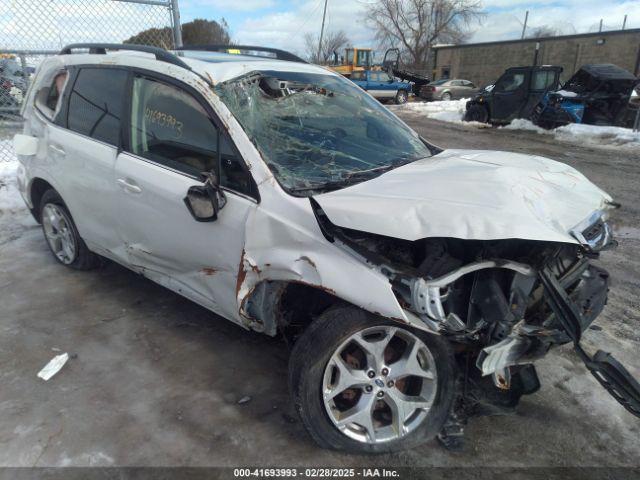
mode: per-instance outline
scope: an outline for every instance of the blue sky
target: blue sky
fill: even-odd
[[[320,30],[324,0],[240,0],[233,2],[226,0],[179,0],[182,21],[187,22],[195,18],[218,19],[224,17],[229,23],[233,40],[238,43],[284,48],[299,53],[304,53],[303,35],[307,32],[316,33]],[[597,30],[599,21],[603,17],[605,29],[620,29],[624,15],[628,13],[627,28],[640,28],[640,1],[636,0],[540,0],[533,2],[529,0],[485,0],[484,9],[487,14],[482,23],[471,26],[473,32],[472,41],[487,41],[520,38],[525,11],[529,10],[529,26],[536,27],[547,25],[556,28],[565,34],[580,33]],[[374,46],[374,32],[362,21],[368,4],[376,0],[329,0],[325,30],[345,30],[354,46]]]

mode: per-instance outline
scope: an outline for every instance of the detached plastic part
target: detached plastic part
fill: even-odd
[[[583,358],[584,362],[587,367],[602,386],[626,409],[635,416],[640,418],[640,385],[636,379],[629,373],[625,367],[621,364],[609,353],[598,350],[592,359]]]
[[[37,376],[45,381],[47,381],[60,371],[69,359],[68,353],[64,353],[56,356],[47,363],[37,375]]]
[[[609,353],[598,350],[592,359],[580,345],[582,330],[581,315],[564,290],[552,273],[543,270],[538,273],[544,286],[548,302],[562,326],[574,344],[574,348],[589,370],[603,387],[626,409],[635,416],[640,418],[640,383]]]

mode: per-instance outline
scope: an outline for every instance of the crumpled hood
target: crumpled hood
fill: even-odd
[[[322,194],[314,197],[333,223],[343,227],[412,241],[429,237],[450,237],[482,240],[514,238],[578,243],[571,235],[570,230],[596,210],[607,210],[611,197],[572,167],[543,157],[498,151],[446,150],[439,154],[395,169],[371,180],[339,190]]]

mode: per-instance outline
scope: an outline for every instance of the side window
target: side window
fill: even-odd
[[[80,70],[70,93],[67,122],[67,127],[71,130],[113,145],[119,145],[123,100],[125,98],[126,84],[128,74],[126,70],[98,68],[86,68]]]
[[[359,81],[367,79],[365,77],[365,72],[361,72],[353,72],[350,79]]]
[[[525,73],[507,73],[499,80],[494,89],[497,92],[509,92],[517,90],[521,88],[524,83]]]
[[[69,76],[67,70],[63,70],[56,73],[52,81],[39,89],[35,96],[35,105],[42,114],[50,120],[54,121],[60,110],[62,94],[64,90]]]
[[[531,90],[545,90],[553,86],[555,79],[555,72],[547,70],[541,71],[535,71],[534,73]]]
[[[191,175],[196,175],[208,171],[218,172],[220,166],[219,182],[223,186],[251,196],[253,191],[251,178],[242,161],[237,158],[227,140],[218,130],[201,104],[189,93],[172,85],[142,77],[135,77],[133,84],[131,117],[130,148],[132,153]]]
[[[386,80],[381,74],[381,72],[371,72],[370,75],[371,81],[378,82],[383,82]]]

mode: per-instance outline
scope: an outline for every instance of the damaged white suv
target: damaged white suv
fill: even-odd
[[[242,326],[295,341],[290,360],[290,389],[297,411],[312,437],[322,446],[353,451],[385,452],[415,445],[436,436],[447,446],[457,445],[469,415],[513,410],[521,396],[540,387],[533,363],[555,345],[571,342],[595,377],[629,410],[640,415],[640,387],[624,368],[603,351],[591,356],[580,347],[580,336],[607,303],[608,273],[590,262],[614,243],[606,214],[615,205],[609,196],[568,165],[536,156],[490,151],[443,150],[425,141],[377,101],[342,76],[279,51],[238,55],[202,50],[167,51],[150,47],[95,44],[69,46],[40,65],[23,107],[25,129],[14,141],[20,161],[19,187],[35,218],[41,223],[50,249],[61,263],[80,270],[95,267],[103,256],[125,266]]]

